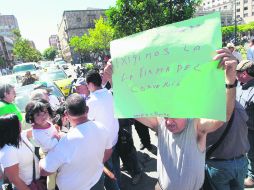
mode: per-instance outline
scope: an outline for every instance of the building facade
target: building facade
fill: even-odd
[[[19,28],[17,20],[15,16],[13,15],[0,15],[0,35],[3,36],[4,36],[13,40],[15,40],[15,35],[13,34],[13,30],[15,30],[15,29],[19,30]]]
[[[13,41],[11,39],[4,36],[0,36],[0,57],[2,57],[5,63],[5,68],[8,64],[9,66],[13,61]]]
[[[252,22],[254,21],[254,0],[204,0],[201,5],[197,13],[198,14],[202,12],[207,12],[220,11],[222,14],[223,22],[221,23],[225,26],[229,25],[233,25],[235,21],[235,16],[236,14],[236,18],[237,24],[242,24]],[[232,14],[231,20],[230,18],[229,14]]]
[[[55,47],[53,48],[58,49],[58,41],[59,43],[58,36],[56,35],[51,35],[49,38],[49,43],[50,47]]]
[[[95,24],[94,22],[95,20],[100,18],[100,16],[104,17],[105,19],[105,9],[90,9],[88,10],[76,10],[64,11],[61,22],[58,26],[58,31],[59,43],[61,51],[62,56],[67,62],[71,62],[75,64],[77,63],[81,63],[80,56],[79,54],[74,52],[72,47],[69,46],[70,39],[75,36],[79,36],[80,37],[84,35],[84,33],[88,33],[88,29],[93,28],[94,28]]]

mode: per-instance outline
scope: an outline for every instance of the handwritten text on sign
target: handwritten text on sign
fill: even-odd
[[[215,54],[215,50],[221,48],[220,13],[215,13],[209,15],[145,31],[128,37],[113,41],[111,44],[111,54],[113,62],[113,77],[114,91],[115,111],[116,117],[125,118],[158,116],[162,117],[187,118],[209,118],[225,120],[225,97],[224,78],[223,71],[217,69],[217,62],[211,60]]]

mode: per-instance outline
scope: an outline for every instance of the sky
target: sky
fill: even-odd
[[[116,0],[0,0],[0,14],[5,15],[13,15],[16,17],[22,37],[34,41],[36,47],[39,51],[43,52],[43,50],[49,47],[49,37],[53,34],[57,34],[57,24],[60,24],[63,13],[66,10],[84,10],[88,8],[99,8],[106,9],[110,7],[115,5]]]

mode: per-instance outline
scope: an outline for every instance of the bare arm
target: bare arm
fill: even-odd
[[[11,183],[13,183],[18,190],[30,190],[30,189],[19,176],[19,164],[15,164],[15,165],[8,167],[4,168],[4,170],[5,174]]]
[[[214,58],[215,60],[220,59],[222,60],[220,64],[220,66],[225,68],[225,83],[228,84],[234,84],[236,79],[236,69],[237,61],[229,51],[229,50],[224,48],[222,49],[217,51],[218,55]],[[198,131],[206,134],[214,131],[223,125],[225,123],[222,121],[215,120],[209,119],[199,119],[198,124],[197,122]],[[235,87],[233,88],[229,88],[231,89],[226,88],[226,120],[227,122],[230,118],[234,109],[235,103],[236,93],[236,89]]]
[[[54,173],[55,172],[49,172],[45,170],[41,167],[40,168],[40,175],[43,176],[48,176]]]

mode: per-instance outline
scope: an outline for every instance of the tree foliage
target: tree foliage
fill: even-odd
[[[0,66],[5,64],[5,62],[3,58],[3,57],[0,56]]]
[[[43,55],[44,59],[49,60],[54,60],[54,58],[55,58],[57,54],[57,50],[53,47],[48,47],[50,48],[45,49],[43,53]]]
[[[24,62],[31,62],[35,61],[36,62],[40,60],[42,56],[40,52],[32,47],[31,48],[30,42],[26,39],[22,38],[21,34],[19,30],[14,30],[12,31],[15,36],[16,39],[14,44],[13,51],[14,56],[16,60],[20,60]]]
[[[106,13],[109,23],[116,31],[117,37],[122,37],[153,28],[191,18],[195,12],[197,6],[200,2],[200,0],[176,0],[172,1],[164,0],[117,0],[116,6],[109,9]]]
[[[81,57],[82,60],[82,58],[87,59],[87,58],[91,52],[95,53],[100,51],[104,52],[105,51],[109,51],[110,43],[114,38],[114,30],[101,16],[101,18],[95,21],[95,27],[94,29],[90,29],[88,30],[88,34],[85,33],[82,37],[75,36],[71,38],[69,45],[74,48],[74,51],[78,53]]]

